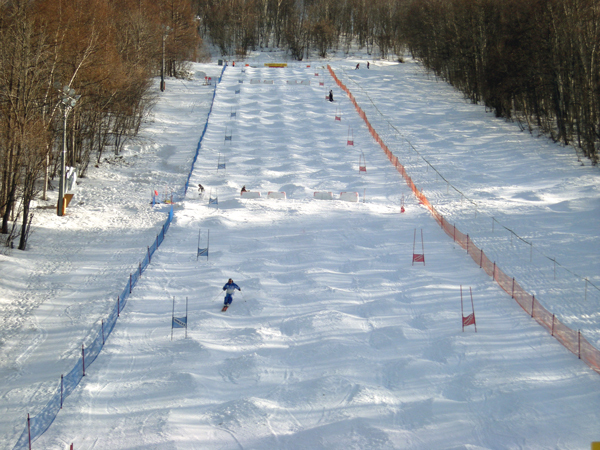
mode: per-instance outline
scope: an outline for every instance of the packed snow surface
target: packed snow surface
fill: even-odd
[[[334,83],[323,61],[291,62],[284,69],[265,68],[264,61],[282,62],[282,54],[256,54],[225,69],[185,199],[176,204],[173,225],[131,296],[103,350],[45,434],[33,443],[37,449],[136,449],[585,449],[600,438],[600,376],[566,349],[532,319],[446,235],[415,198],[368,131],[346,95]],[[464,100],[456,90],[426,74],[416,62],[370,61],[357,58],[328,60],[338,77],[348,86],[378,132],[434,206],[565,323],[600,347],[600,181],[598,168],[578,159],[575,151],[529,133]],[[24,429],[27,416],[40,410],[108,312],[164,223],[169,205],[150,205],[154,189],[162,201],[184,186],[212,101],[214,87],[205,85],[205,75],[217,79],[222,68],[215,63],[193,65],[193,80],[169,80],[139,137],[129,142],[121,155],[108,154],[81,181],[66,217],[55,216],[55,196],[38,204],[28,250],[4,252],[0,257],[0,449],[12,449]],[[230,277],[241,287],[228,311],[222,314],[223,286]],[[471,291],[478,325],[461,328],[461,288],[466,316],[471,313]],[[184,317],[187,298],[189,328],[171,330],[171,316]],[[256,199],[240,198],[241,186],[262,195]],[[198,244],[209,247],[209,257],[197,257]],[[425,254],[425,264],[411,262],[414,252]],[[270,198],[268,192],[285,192],[285,199]],[[346,192],[359,202],[340,200]],[[196,188],[200,182],[207,189],[202,197]],[[325,101],[330,89],[335,102]]]

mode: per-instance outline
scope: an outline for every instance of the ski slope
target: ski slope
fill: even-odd
[[[262,63],[282,56],[260,54],[225,70],[185,200],[175,206],[175,217],[166,238],[132,294],[107,344],[47,431],[32,448],[63,449],[73,441],[75,449],[584,449],[600,437],[600,377],[527,316],[439,227],[424,208],[418,205],[343,93],[337,89],[322,62],[290,63],[286,69],[265,68]],[[599,298],[576,277],[558,274],[543,265],[545,254],[598,285],[600,238],[598,231],[600,176],[596,168],[580,164],[572,151],[519,131],[518,125],[503,122],[421,71],[416,63],[372,62],[369,70],[350,71],[358,60],[333,60],[328,62],[349,87],[377,129],[433,203],[495,256],[505,271],[514,273],[569,325],[583,331],[590,341],[599,344]],[[107,312],[164,220],[167,207],[148,205],[152,189],[164,196],[184,184],[214,91],[199,76],[192,80],[170,80],[139,140],[130,143],[122,159],[112,157],[83,180],[65,219],[41,208],[29,251],[0,256],[3,289],[0,359],[0,449],[12,449],[25,424],[25,417],[43,406],[61,374],[71,369],[87,336]],[[471,288],[478,325],[461,330],[460,287],[469,310]],[[228,277],[242,287],[226,314],[220,311]],[[171,314],[182,315],[189,300],[187,340],[178,328],[171,339]],[[535,252],[520,250],[505,228],[534,243]],[[412,263],[415,230],[418,250],[423,231],[425,264]],[[210,256],[197,258],[198,233],[202,245],[210,229]],[[215,64],[197,64],[194,68],[216,78],[221,68]],[[241,186],[262,193],[259,199],[240,199]],[[340,192],[358,192],[360,202],[339,201]],[[335,200],[314,200],[314,192],[331,192]],[[286,192],[286,200],[267,199],[267,192]],[[365,156],[367,172],[358,172],[360,155]],[[202,198],[194,188],[199,182],[207,189]],[[218,197],[218,205],[208,205],[208,196]],[[335,102],[324,101],[331,88]]]

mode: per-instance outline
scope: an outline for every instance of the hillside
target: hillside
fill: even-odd
[[[599,439],[600,377],[538,325],[446,235],[414,197],[371,136],[347,97],[335,86],[322,61],[290,64],[286,69],[264,68],[263,61],[280,61],[281,54],[262,54],[224,70],[186,198],[175,205],[175,218],[164,241],[133,292],[103,350],[35,448],[63,449],[73,441],[76,449],[311,448],[580,449]],[[360,60],[328,60],[356,97],[373,124],[431,201],[539,298],[571,327],[582,330],[590,341],[600,344],[599,294],[577,277],[543,265],[548,255],[576,274],[600,285],[599,186],[599,169],[579,163],[572,150],[525,133],[464,100],[448,86],[427,76],[413,60],[403,64],[371,60],[370,69],[352,70]],[[27,413],[34,415],[48,400],[62,374],[71,370],[91,333],[105,317],[166,218],[167,205],[150,206],[150,195],[155,189],[163,199],[184,185],[214,92],[201,75],[192,80],[170,80],[140,138],[130,143],[122,159],[111,158],[81,181],[78,194],[66,217],[54,217],[52,209],[39,209],[29,251],[1,256],[2,284],[0,368],[2,449],[11,449],[24,428]],[[469,310],[471,288],[478,325],[461,330],[460,287]],[[241,288],[227,313],[221,313],[222,287],[230,276]],[[182,316],[188,298],[188,336],[176,329],[171,340],[171,315]],[[194,70],[216,78],[222,68],[214,64],[195,64]],[[203,245],[210,229],[210,257],[197,258],[198,236]],[[413,249],[423,245],[426,264],[412,263]],[[262,194],[259,199],[240,199],[241,186]],[[340,201],[340,192],[357,192],[360,202]],[[314,191],[331,192],[334,200],[314,200]],[[286,192],[286,200],[267,199],[267,192]],[[200,182],[207,190],[202,198],[194,187]],[[335,102],[324,101],[331,88]],[[209,205],[208,197],[218,198],[218,205]]]

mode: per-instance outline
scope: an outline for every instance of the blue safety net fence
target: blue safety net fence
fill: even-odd
[[[121,312],[125,307],[130,294],[151,261],[153,255],[162,243],[174,217],[173,206],[171,205],[167,218],[155,240],[151,246],[147,248],[146,254],[134,272],[129,274],[129,278],[123,290],[118,297],[112,309],[106,319],[102,319],[97,329],[92,331],[90,338],[92,341],[87,347],[81,346],[81,355],[69,373],[62,375],[54,392],[45,406],[34,416],[28,417],[25,428],[14,447],[14,450],[28,450],[33,442],[43,434],[50,426],[62,407],[64,399],[71,394],[85,375],[87,369],[94,361],[100,353],[108,337],[114,328]],[[186,195],[192,173],[201,148],[202,142],[207,129],[215,98],[217,87],[227,66],[225,65],[222,70],[214,89],[211,104],[203,131],[198,143],[191,167],[184,188],[180,189],[173,200],[181,201]]]
[[[209,122],[210,117],[213,107],[216,94],[217,88],[221,81],[222,77],[227,65],[224,65],[220,75],[214,89],[213,95],[210,108],[207,117],[202,133],[198,142],[195,154],[192,162],[190,171],[183,189],[176,193],[177,194],[174,198],[174,200],[179,201],[183,200],[186,194],[189,187],[190,180],[194,169],[195,164],[199,155],[202,144]]]

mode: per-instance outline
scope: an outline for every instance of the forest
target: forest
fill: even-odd
[[[0,235],[7,246],[19,235],[19,249],[25,249],[33,212],[29,205],[38,197],[44,199],[48,188],[56,189],[61,154],[66,141],[66,165],[76,167],[78,176],[84,177],[89,164],[100,164],[106,151],[118,154],[127,140],[135,136],[156,95],[151,88],[153,76],[186,76],[186,62],[200,59],[204,41],[224,56],[242,58],[250,51],[275,48],[286,50],[292,59],[327,58],[333,51],[348,54],[354,49],[362,49],[375,58],[394,58],[401,62],[406,53],[419,60],[425,68],[463,92],[470,101],[483,104],[498,116],[518,122],[525,131],[544,135],[565,145],[571,145],[593,164],[597,164],[600,145],[600,4],[593,0],[155,0],[17,0],[2,3],[0,21],[0,217]]]
[[[2,2],[0,20],[0,233],[6,246],[13,246],[18,237],[18,249],[25,249],[33,214],[31,203],[36,198],[46,199],[47,189],[56,189],[60,175],[59,163],[66,142],[65,165],[76,168],[79,177],[84,177],[90,164],[98,164],[107,150],[118,155],[127,139],[136,135],[144,117],[153,104],[152,79],[163,68],[163,42],[165,75],[175,76],[184,71],[186,62],[196,58],[200,40],[191,3],[186,0],[19,0]]]

